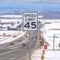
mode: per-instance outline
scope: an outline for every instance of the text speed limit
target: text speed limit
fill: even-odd
[[[23,23],[24,21],[23,25],[23,29],[26,30],[37,30],[37,13],[24,13],[23,16],[24,14],[23,20],[24,18]]]

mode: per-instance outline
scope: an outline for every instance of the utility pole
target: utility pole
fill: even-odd
[[[55,33],[53,36],[53,52],[55,49]]]

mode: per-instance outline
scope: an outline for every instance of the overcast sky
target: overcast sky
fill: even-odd
[[[47,2],[48,1],[49,2],[53,2],[51,1],[56,2],[60,2],[60,0],[0,0],[1,1],[42,1]]]

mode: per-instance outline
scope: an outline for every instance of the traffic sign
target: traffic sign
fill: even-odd
[[[59,36],[58,35],[54,35],[54,38],[59,38]]]
[[[37,30],[37,13],[29,12],[25,12],[27,13],[23,13],[23,30]]]

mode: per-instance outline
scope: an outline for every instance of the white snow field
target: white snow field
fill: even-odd
[[[44,60],[59,60],[60,58],[60,51],[45,51],[44,58]],[[31,60],[42,60],[41,55],[42,57],[42,50],[40,49],[38,49],[34,51],[31,57]]]
[[[16,40],[24,35],[26,32],[20,31],[0,31],[0,44],[2,44],[14,41],[15,40]]]
[[[26,32],[24,32],[20,30],[18,30],[18,31],[16,30],[21,28],[22,20],[22,16],[20,15],[1,15],[0,18],[1,18],[0,23],[0,45],[6,43],[8,43],[14,41],[23,36]]]
[[[55,49],[60,49],[59,45],[60,43],[60,23],[54,23],[54,22],[50,24],[46,24],[43,28],[45,30],[42,30],[44,39],[48,42],[50,46],[49,45],[49,50],[50,48],[53,49],[53,43],[54,41],[54,45]]]

